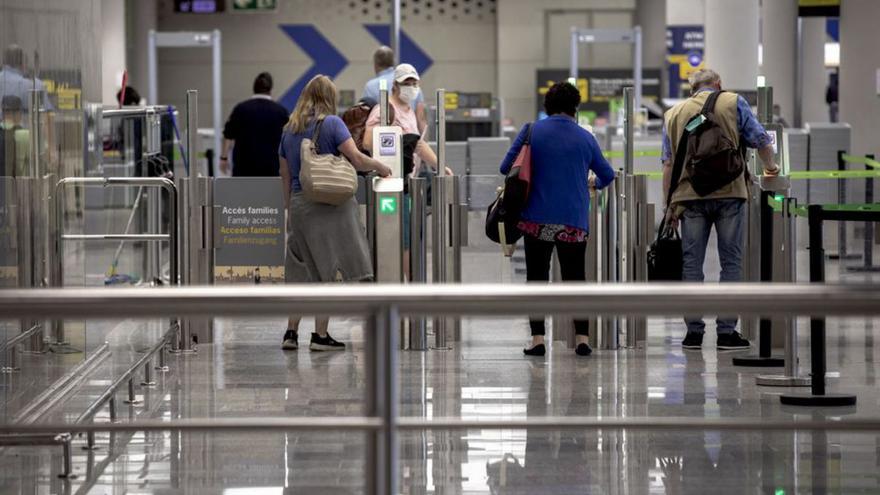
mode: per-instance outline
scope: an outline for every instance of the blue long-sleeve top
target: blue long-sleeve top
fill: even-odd
[[[594,136],[575,122],[572,118],[562,115],[556,115],[534,123],[531,138],[532,175],[530,191],[526,207],[522,214],[523,220],[544,224],[558,224],[581,229],[589,233],[589,210],[590,206],[588,172],[593,171],[596,176],[596,186],[599,190],[609,185],[614,179],[614,171],[605,159]],[[527,126],[523,126],[500,166],[501,174],[507,174],[519,153],[526,138]]]

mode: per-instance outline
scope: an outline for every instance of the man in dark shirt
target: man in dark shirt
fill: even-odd
[[[228,149],[233,148],[232,165],[232,175],[237,177],[248,176],[279,176],[278,150],[283,129],[288,120],[288,112],[284,107],[272,100],[270,95],[273,84],[271,74],[264,72],[257,76],[253,85],[254,96],[235,106],[224,128],[224,139],[222,153],[220,157],[220,169],[225,175],[230,173]]]

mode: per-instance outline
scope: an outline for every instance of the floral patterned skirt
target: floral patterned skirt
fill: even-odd
[[[559,224],[541,224],[525,220],[520,220],[516,227],[525,234],[539,240],[551,242],[579,243],[586,242],[587,238],[587,232],[581,229]]]

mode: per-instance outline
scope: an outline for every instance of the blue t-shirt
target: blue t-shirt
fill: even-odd
[[[305,132],[293,133],[286,129],[283,134],[279,148],[279,155],[284,158],[287,162],[291,178],[291,191],[294,193],[302,191],[299,175],[301,167],[301,156],[300,152],[302,140],[306,138],[311,139],[314,133],[315,125],[315,119],[309,125]],[[342,119],[334,115],[325,118],[321,127],[317,145],[318,154],[327,154],[331,153],[338,156],[340,154],[338,147],[351,137],[350,133]]]

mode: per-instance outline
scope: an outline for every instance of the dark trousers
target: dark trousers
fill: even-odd
[[[554,248],[555,248],[561,269],[562,281],[581,282],[585,281],[585,256],[586,242],[578,243],[554,242],[542,241],[528,235],[524,237],[527,278],[527,282],[548,282],[550,278],[550,265]],[[531,335],[545,335],[545,326],[544,317],[538,319],[530,319]],[[574,320],[576,335],[588,335],[588,320]]]

